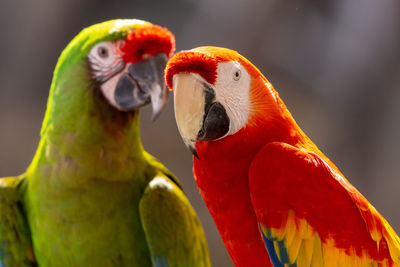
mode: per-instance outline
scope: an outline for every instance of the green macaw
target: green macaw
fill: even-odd
[[[157,117],[167,102],[168,92],[164,84],[163,71],[168,57],[172,55],[175,47],[173,35],[165,28],[141,20],[113,20],[92,26],[81,31],[62,52],[55,69],[38,148],[32,162],[25,173],[17,177],[0,178],[0,267],[33,266],[181,266],[210,266],[208,250],[203,230],[197,216],[174,175],[142,148],[139,131],[139,108],[151,102],[153,109],[153,118]]]

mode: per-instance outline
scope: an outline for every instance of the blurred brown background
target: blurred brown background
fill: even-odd
[[[175,0],[145,1],[134,0],[114,1],[76,0],[60,1],[56,0],[14,1],[0,0],[0,176],[15,175],[23,172],[30,162],[36,148],[53,69],[63,48],[83,27],[113,18],[140,18],[168,27],[177,37],[177,50],[188,49],[202,45],[213,45],[229,47],[239,51],[256,65],[273,84],[302,128],[337,165],[352,183],[357,187],[388,220],[398,233],[400,232],[400,176],[399,171],[400,143],[400,7],[399,0],[356,0],[352,1],[336,0],[225,0]],[[225,250],[212,220],[195,186],[191,171],[191,156],[180,140],[174,120],[172,99],[167,110],[155,123],[150,123],[150,112],[148,108],[142,113],[142,137],[145,148],[160,159],[179,177],[190,200],[197,211],[205,228],[214,266],[233,266]]]

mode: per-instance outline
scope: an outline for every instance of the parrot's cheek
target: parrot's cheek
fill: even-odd
[[[104,95],[111,105],[122,111],[132,111],[137,110],[151,102],[153,110],[152,120],[156,119],[166,105],[168,100],[169,92],[164,82],[164,70],[167,60],[166,54],[161,53],[149,57],[145,60],[127,65],[121,73],[115,76],[104,84],[102,86],[102,90]]]

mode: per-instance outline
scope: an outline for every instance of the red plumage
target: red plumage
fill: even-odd
[[[257,145],[250,144],[251,135],[248,135],[240,131],[237,135],[225,137],[230,141],[226,142],[222,140],[210,142],[197,142],[197,152],[201,161],[193,157],[194,163],[193,172],[200,192],[219,230],[220,234],[231,257],[236,266],[271,266],[269,262],[268,255],[257,226],[257,220],[252,207],[247,180],[248,168],[257,149]],[[231,145],[237,142],[243,144],[237,146]]]
[[[208,82],[212,84],[216,81],[216,76],[217,60],[213,57],[202,54],[191,52],[179,52],[174,56],[175,60],[169,62],[167,68],[169,69],[168,74],[166,77],[166,81],[169,88],[173,88],[173,84],[172,77],[177,73],[194,73],[198,74],[202,77]]]
[[[164,53],[168,57],[172,56],[175,49],[175,41],[174,36],[167,28],[156,25],[151,25],[149,26],[143,26],[136,29],[130,32],[124,41],[122,41],[121,50],[123,59],[127,63],[131,63],[140,61],[144,59],[143,56],[147,55],[150,56],[154,55],[158,53]]]
[[[399,266],[400,260],[400,240],[388,223],[362,195],[348,182],[337,168],[316,146],[298,126],[272,86],[262,74],[247,60],[235,52],[227,49],[210,47],[204,47],[181,53],[171,59],[166,70],[167,85],[172,89],[172,77],[178,73],[196,73],[202,76],[204,80],[215,85],[217,63],[227,61],[235,61],[241,64],[251,76],[250,95],[250,112],[247,124],[237,132],[217,140],[196,142],[196,148],[199,159],[193,157],[194,165],[193,169],[195,178],[201,194],[216,224],[227,249],[236,266],[270,266],[269,255],[275,263],[279,261],[283,264],[304,263],[305,258],[319,263],[312,266],[324,266],[330,264],[334,266]],[[315,259],[308,248],[294,250],[298,255],[292,255],[291,245],[284,235],[289,230],[301,241],[311,235],[308,245],[321,246],[315,252]],[[290,214],[294,214],[294,226],[289,219]],[[339,264],[340,260],[346,261],[344,265]],[[269,242],[274,245],[267,250]],[[274,260],[270,253],[276,253]]]
[[[316,154],[304,149],[299,149],[284,143],[277,142],[265,145],[257,154],[252,163],[249,174],[249,182],[254,208],[261,223],[271,228],[279,229],[286,219],[289,210],[293,210],[298,219],[305,219],[312,228],[317,232],[323,243],[330,238],[334,238],[336,248],[340,248],[350,254],[354,251],[359,256],[366,252],[373,260],[380,261],[387,259],[392,263],[386,239],[381,238],[379,242],[379,252],[377,248],[377,243],[371,237],[370,231],[377,231],[382,233],[382,217],[371,210],[366,199],[347,181]],[[367,221],[374,221],[374,230],[367,227]],[[365,219],[360,213],[366,214]]]

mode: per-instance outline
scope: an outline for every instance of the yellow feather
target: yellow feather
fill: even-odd
[[[296,262],[297,267],[308,267],[311,265],[312,253],[312,245],[313,240],[311,239],[303,239],[302,242],[302,244],[299,251]]]
[[[364,256],[358,259],[360,259],[360,266],[373,266],[371,265],[372,263],[371,259],[367,258],[364,254]]]
[[[312,235],[311,238],[310,238],[303,240],[302,248],[303,246],[305,253],[305,254],[307,258],[308,265],[309,267],[311,262],[313,251],[314,241]]]
[[[275,229],[274,232],[275,232],[274,235],[275,238],[280,241],[283,240],[284,237],[286,232],[287,226],[287,220],[284,224],[283,222],[280,229]]]
[[[311,265],[313,267],[323,267],[324,265],[323,257],[322,252],[322,248],[321,241],[318,235],[315,232],[313,240],[313,249]]]
[[[345,252],[340,250],[338,252],[338,259],[337,257],[338,266],[343,267],[352,267],[352,261],[350,259],[349,255],[345,254]]]
[[[304,254],[304,252],[302,252],[302,248],[301,247],[298,255],[298,256],[296,260],[296,266],[299,267],[308,267],[311,265],[307,265],[307,260]]]
[[[289,210],[286,224],[286,228],[285,243],[286,245],[290,245],[293,240],[294,236],[295,236],[296,228],[294,214],[293,210]]]
[[[299,221],[298,219],[298,232],[299,232],[301,237],[306,237],[306,235],[308,232],[308,224],[304,219],[300,219]]]
[[[393,229],[388,223],[387,221],[383,221],[386,231],[383,232],[384,238],[387,242],[389,250],[391,257],[395,263],[400,263],[400,240],[399,238]]]
[[[281,256],[279,252],[280,250],[279,251],[279,246],[277,241],[273,241],[274,248],[276,253],[279,260],[280,262],[281,260]]]
[[[359,257],[357,257],[355,252],[354,251],[352,255],[353,259],[353,266],[359,267],[363,267],[366,265],[363,265],[362,259]]]
[[[350,265],[348,266],[356,266],[356,265],[358,261],[357,256],[356,258],[356,253],[354,249],[351,249],[350,252],[350,254],[348,258],[348,261]]]
[[[296,260],[301,244],[302,240],[299,232],[297,231],[292,243],[291,244],[287,246],[288,254],[290,263],[294,263],[295,259]]]
[[[290,246],[293,241],[293,239],[295,236],[297,231],[296,226],[293,222],[290,222],[290,224],[288,220],[287,227],[286,225],[287,229],[285,239],[285,244],[288,248]]]
[[[304,220],[302,221],[304,221],[303,232],[302,230],[303,236],[302,234],[303,238],[308,239],[312,239],[313,235],[313,231],[314,232],[312,227]]]
[[[327,242],[322,245],[323,256],[325,265],[325,267],[338,267],[337,262],[337,257],[338,253],[336,247],[335,249],[333,240],[328,240]]]

